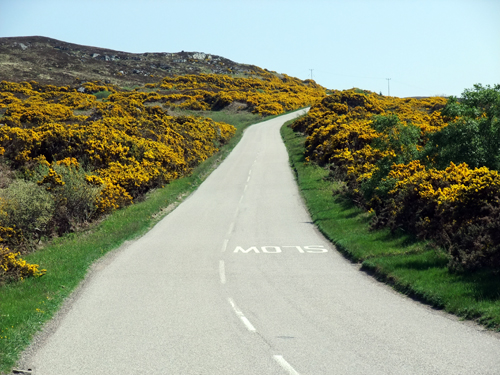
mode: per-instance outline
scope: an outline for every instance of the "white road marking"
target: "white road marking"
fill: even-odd
[[[250,180],[250,174],[247,179],[247,182],[251,181]]]
[[[229,302],[233,309],[236,314],[240,319],[249,331],[253,332],[257,332],[255,328],[239,309],[231,298],[228,298],[228,302]]]
[[[253,246],[247,248],[240,246],[236,246],[233,252],[236,253],[243,253],[247,254],[252,252],[257,254],[261,253],[270,254],[274,254],[283,253],[283,249],[295,249],[298,253],[305,254],[314,254],[327,253],[328,249],[321,245],[302,246],[290,246],[262,246],[261,247]],[[293,250],[288,250],[287,253],[294,252]]]
[[[296,248],[300,253],[304,253],[303,249],[299,246],[281,246],[284,248]]]
[[[248,186],[249,185],[245,185],[244,192],[247,190]]]
[[[229,241],[228,239],[225,239],[222,247],[222,252],[225,252],[227,250],[227,246]]]
[[[259,253],[259,251],[257,247],[251,247],[246,250],[242,247],[241,246],[237,246],[234,251],[234,253],[242,252],[243,253],[248,253],[252,251],[256,252],[254,253]]]
[[[291,375],[300,375],[281,355],[274,355],[273,358],[279,365]]]
[[[304,246],[304,250],[305,249],[307,253],[325,253],[329,251],[323,247],[325,246],[319,245],[315,245],[313,246]]]
[[[239,201],[239,204],[241,204],[244,197],[243,195],[242,195]]]
[[[250,168],[249,173],[250,176],[252,172],[252,171]]]
[[[233,221],[230,225],[228,232],[228,235],[231,234],[234,228],[235,223]]]
[[[219,273],[221,284],[225,284],[226,283],[225,266],[224,260],[220,260],[219,265]]]
[[[263,253],[281,253],[282,251],[280,247],[276,246],[264,246],[262,247],[261,248]]]

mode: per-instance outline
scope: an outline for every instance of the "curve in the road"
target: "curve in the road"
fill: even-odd
[[[296,116],[291,114],[252,126],[228,158],[195,192],[148,233],[119,253],[110,264],[94,274],[68,312],[61,319],[55,331],[24,361],[37,375],[96,374],[257,374],[498,374],[500,366],[500,341],[494,336],[410,300],[368,277],[337,253],[334,247],[318,233],[305,209],[288,164],[288,157],[278,131],[283,122]]]

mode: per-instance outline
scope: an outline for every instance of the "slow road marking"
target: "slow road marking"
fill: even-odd
[[[236,246],[234,253],[241,253],[245,254],[254,253],[258,254],[262,253],[267,254],[276,254],[285,252],[297,252],[303,254],[312,254],[327,253],[328,249],[321,245],[309,245],[307,246],[260,246],[262,247],[254,246],[248,247]]]

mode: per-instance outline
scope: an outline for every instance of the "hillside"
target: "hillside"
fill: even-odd
[[[219,151],[236,134],[236,128],[225,121],[224,113],[233,116],[255,116],[254,120],[309,106],[325,96],[325,88],[310,80],[302,80],[253,66],[236,64],[224,58],[197,53],[131,54],[76,45],[39,37],[5,38],[0,41],[0,282],[36,274],[35,270],[16,258],[18,252],[28,253],[36,249],[42,238],[47,239],[77,230],[117,209],[130,205],[150,191],[164,186],[179,178],[189,176],[195,167]]]
[[[32,37],[18,37],[0,38],[0,81],[4,80],[14,82],[18,82],[35,80],[40,83],[60,86],[74,84],[75,79],[83,81],[101,81],[121,87],[137,86],[156,82],[163,77],[188,74],[212,73],[217,74],[234,74],[242,76],[249,75],[258,70],[256,66],[236,63],[223,57],[197,52],[161,53],[130,53],[69,43],[45,37],[34,36]]]

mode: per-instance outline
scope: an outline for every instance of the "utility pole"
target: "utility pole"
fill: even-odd
[[[312,81],[313,77],[313,70],[315,69],[309,69],[310,71],[310,78]]]
[[[390,96],[390,87],[389,80],[390,82],[391,78],[386,78],[388,81],[388,96]]]

